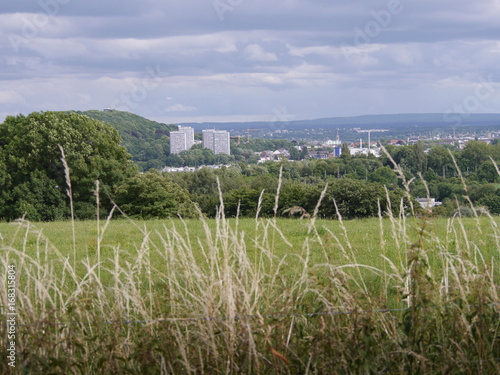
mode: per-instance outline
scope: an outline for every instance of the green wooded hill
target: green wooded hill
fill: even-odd
[[[166,163],[166,159],[170,152],[170,142],[169,133],[178,129],[176,125],[169,125],[150,120],[132,113],[114,110],[91,110],[87,111],[75,111],[75,112],[110,124],[118,131],[123,140],[122,144],[126,147],[141,170],[147,170],[153,168],[160,169],[164,167]]]

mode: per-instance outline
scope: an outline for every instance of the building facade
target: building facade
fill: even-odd
[[[170,132],[170,154],[177,154],[183,151],[189,150],[193,146],[194,142],[194,129],[190,127],[179,126],[177,131]]]
[[[230,136],[229,132],[210,129],[208,130],[203,130],[202,135],[203,143],[203,147],[211,150],[215,154],[223,153],[230,155]]]
[[[203,148],[207,148],[212,150],[213,152],[213,135],[214,130],[203,130],[202,133],[202,144]]]

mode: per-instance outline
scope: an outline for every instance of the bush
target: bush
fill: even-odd
[[[494,214],[500,214],[500,196],[497,194],[488,194],[478,200],[478,204],[482,205],[488,208],[491,213]]]
[[[186,217],[192,217],[196,215],[196,211],[187,191],[168,178],[162,175],[157,170],[152,170],[143,174],[137,175],[128,179],[125,183],[116,189],[116,202],[121,209],[129,216],[143,219],[175,217],[179,216]]]
[[[459,207],[459,208],[453,211],[451,215],[453,217],[462,217],[469,218],[477,216],[475,215],[482,216],[486,216],[490,213],[487,207],[475,207],[474,210],[472,208],[468,207]]]

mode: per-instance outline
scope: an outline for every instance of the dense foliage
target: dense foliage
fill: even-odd
[[[379,209],[379,201],[382,212],[389,208],[387,194],[395,213],[399,212],[399,203],[404,194],[400,188],[394,185],[387,193],[383,185],[377,182],[369,182],[348,178],[338,179],[330,175],[324,180],[313,175],[301,176],[304,171],[298,169],[306,163],[300,164],[290,162],[276,163],[271,162],[257,166],[248,166],[242,169],[237,167],[216,170],[205,168],[192,173],[173,173],[171,178],[191,193],[191,199],[197,203],[203,212],[210,216],[215,216],[217,207],[220,203],[218,188],[219,183],[225,208],[226,214],[230,216],[255,216],[259,210],[260,216],[273,216],[275,212],[276,197],[278,188],[280,167],[283,175],[276,212],[277,216],[286,215],[308,216],[313,214],[327,183],[328,185],[318,213],[320,217],[337,218],[336,202],[339,213],[345,218],[354,218],[374,216],[378,215]],[[306,164],[317,164],[312,161]]]
[[[130,216],[143,219],[174,217],[178,215],[182,217],[191,217],[197,215],[187,191],[181,188],[171,180],[161,175],[158,171],[152,170],[144,174],[140,174],[130,178],[122,185],[118,187],[115,192],[116,196],[116,202],[120,208]]]
[[[73,113],[44,112],[46,113],[33,113],[28,116],[7,117],[4,123],[0,125],[0,217],[7,219],[15,219],[24,215],[31,220],[54,220],[69,217],[69,198],[66,192],[69,187],[59,145],[63,149],[70,169],[71,187],[76,216],[82,218],[90,217],[95,211],[95,180],[101,181],[103,189],[111,188],[137,172],[126,149],[119,144],[121,140],[116,130],[104,123]]]
[[[180,152],[179,154],[170,154],[166,159],[166,166],[175,167],[196,167],[204,165],[210,165],[221,164],[234,163],[235,159],[233,156],[221,153],[215,154],[209,149],[200,147],[202,145],[195,145],[189,150]]]

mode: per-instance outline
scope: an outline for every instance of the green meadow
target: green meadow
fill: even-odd
[[[18,320],[18,373],[173,373],[334,373],[495,374],[500,368],[499,298],[500,234],[498,217],[454,218],[417,218],[395,217],[345,221],[313,219],[228,219],[220,215],[217,219],[140,221],[123,218],[113,220],[37,223],[22,221],[0,224],[1,267],[16,266]],[[13,370],[2,363],[4,373]],[[2,332],[2,351],[7,343]],[[2,300],[6,301],[3,279]]]
[[[477,252],[480,257],[493,266],[500,258],[498,232],[499,218],[473,218],[400,219],[394,220],[373,218],[347,221],[330,220],[264,219],[228,219],[223,222],[230,237],[237,238],[235,246],[242,246],[250,260],[256,260],[263,249],[276,260],[286,260],[289,275],[294,275],[294,265],[301,264],[298,260],[307,254],[309,267],[314,268],[326,264],[333,266],[344,266],[355,263],[383,271],[390,263],[404,268],[408,251],[420,238],[427,243],[426,251],[434,271],[441,272],[441,258],[444,253],[459,254],[465,249]],[[24,221],[9,223],[0,223],[1,244],[5,248],[17,249],[31,257],[42,254],[50,259],[55,260],[62,256],[82,275],[88,269],[82,264],[88,261],[95,264],[100,260],[103,268],[108,268],[117,252],[120,260],[133,263],[146,248],[152,264],[161,263],[165,240],[171,240],[173,246],[181,251],[187,240],[195,260],[204,263],[207,237],[222,229],[221,220],[136,220],[119,219],[98,223],[94,221],[78,221],[74,223],[75,236],[73,241],[73,227],[70,221],[39,223]]]

